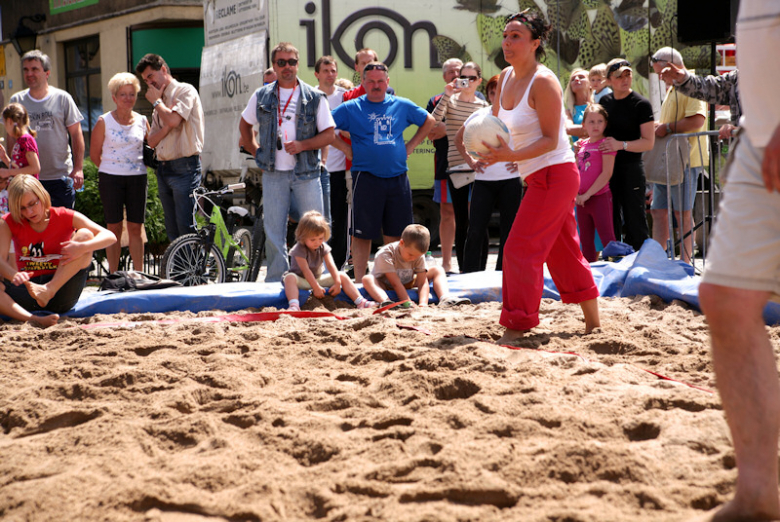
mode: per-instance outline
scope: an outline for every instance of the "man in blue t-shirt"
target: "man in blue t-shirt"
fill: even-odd
[[[350,233],[352,237],[352,254],[355,281],[360,282],[366,273],[372,240],[383,234],[384,244],[398,241],[404,228],[412,222],[412,201],[410,184],[407,175],[407,158],[429,133],[436,121],[425,110],[407,99],[386,94],[389,81],[387,66],[380,62],[371,62],[364,67],[362,83],[367,94],[339,105],[332,113],[338,129],[349,133],[352,141],[352,219],[350,225]],[[409,125],[418,125],[418,130],[408,143],[404,143],[403,132]]]

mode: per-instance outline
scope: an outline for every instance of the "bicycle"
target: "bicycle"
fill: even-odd
[[[242,227],[234,231],[237,224],[243,219],[250,219],[249,211],[245,207],[231,206],[227,209],[227,221],[223,218],[222,199],[236,191],[246,188],[245,182],[229,185],[213,191],[201,186],[194,190],[192,196],[196,200],[193,209],[193,221],[197,232],[180,236],[170,244],[163,255],[161,265],[164,276],[185,286],[241,281],[256,281],[262,261],[263,247],[265,241],[261,207],[255,216],[252,231]],[[198,227],[197,214],[209,217],[209,222],[204,226]],[[211,205],[211,211],[207,211],[207,205]]]

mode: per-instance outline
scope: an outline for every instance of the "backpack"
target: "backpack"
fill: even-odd
[[[100,284],[99,290],[104,291],[122,292],[127,291],[141,290],[160,289],[182,286],[181,283],[168,279],[161,278],[157,276],[130,270],[132,271],[116,271],[106,276]]]

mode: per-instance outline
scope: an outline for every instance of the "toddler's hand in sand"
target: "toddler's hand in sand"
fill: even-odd
[[[324,289],[318,284],[316,286],[312,288],[312,292],[315,297],[319,299],[321,299],[324,297],[325,293]]]
[[[329,289],[328,292],[330,295],[334,297],[339,295],[341,291],[341,287],[339,282],[335,282]]]

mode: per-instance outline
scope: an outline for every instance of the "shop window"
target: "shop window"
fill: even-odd
[[[82,128],[86,146],[86,156],[89,152],[91,130],[103,112],[102,101],[102,83],[100,69],[100,45],[98,35],[65,43],[66,67],[66,89],[73,98],[83,117]]]

